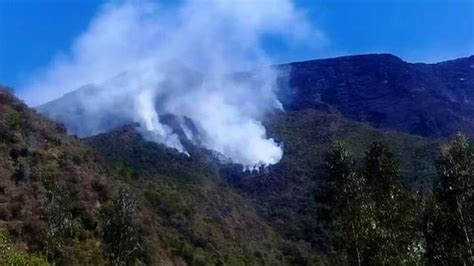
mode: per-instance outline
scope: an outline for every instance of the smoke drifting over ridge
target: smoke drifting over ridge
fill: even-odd
[[[195,123],[200,135],[200,145],[221,153],[235,162],[248,166],[274,164],[282,158],[282,149],[271,139],[267,138],[265,129],[260,121],[267,112],[282,107],[275,94],[278,72],[268,67],[273,63],[262,47],[263,38],[274,35],[292,42],[318,38],[322,35],[310,27],[302,13],[288,0],[264,0],[258,1],[236,0],[190,0],[173,7],[163,7],[151,1],[127,1],[111,2],[103,6],[88,28],[73,44],[69,53],[59,56],[44,70],[32,78],[25,88],[22,97],[31,105],[43,104],[75,89],[82,87],[78,92],[69,95],[69,100],[53,104],[40,109],[53,118],[79,129],[83,136],[102,132],[115,123],[138,122],[148,138],[185,152],[183,145],[170,127],[160,121],[160,115],[172,114],[179,118],[183,130],[188,138],[192,139],[189,127],[183,121],[188,117]],[[244,78],[229,74],[244,70],[252,70],[251,77]],[[103,122],[107,118],[106,127]]]

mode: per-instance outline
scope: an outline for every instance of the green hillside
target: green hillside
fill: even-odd
[[[325,230],[326,217],[321,217],[320,209],[324,207],[324,202],[318,199],[324,196],[324,157],[333,141],[338,140],[343,142],[360,158],[364,157],[364,152],[373,141],[384,140],[392,147],[400,164],[403,178],[413,189],[430,190],[435,178],[434,160],[438,149],[438,143],[419,137],[392,131],[375,130],[366,124],[348,121],[336,113],[308,109],[308,110],[277,114],[266,123],[270,134],[284,145],[285,154],[283,160],[278,164],[260,172],[244,172],[238,165],[218,164],[211,161],[205,152],[201,151],[201,156],[186,156],[160,145],[144,141],[132,126],[90,138],[89,142],[109,160],[115,171],[122,173],[124,180],[141,190],[152,187],[156,190],[174,188],[184,206],[194,210],[200,210],[209,204],[216,205],[215,213],[223,207],[219,205],[229,198],[235,198],[231,201],[239,207],[240,201],[256,209],[256,213],[251,214],[258,220],[248,222],[244,230],[251,231],[254,224],[264,224],[276,232],[283,244],[278,252],[283,252],[293,260],[305,264],[316,260],[312,254],[323,255],[327,250],[327,240],[329,232]],[[200,202],[203,186],[213,188],[221,193],[214,192],[215,198]],[[222,235],[221,228],[209,223],[217,235]],[[244,246],[252,246],[252,239],[245,239]],[[193,226],[191,231],[197,232],[201,229]],[[212,213],[199,213],[195,215],[212,215]],[[220,249],[224,250],[225,245],[219,244]],[[241,217],[233,217],[240,220],[249,218]],[[237,222],[231,218],[228,222]],[[251,250],[259,249],[255,246]]]
[[[102,204],[107,201],[108,188],[106,184],[106,177],[102,174],[96,153],[81,141],[73,137],[67,136],[63,127],[42,117],[12,96],[7,90],[0,88],[0,192],[0,218],[3,228],[7,229],[16,246],[29,252],[41,254],[51,261],[84,263],[103,260],[97,228],[99,222],[98,215]]]
[[[98,152],[87,143],[75,137],[66,135],[63,127],[46,119],[19,101],[7,89],[2,89],[0,95],[0,135],[1,223],[16,250],[43,257],[51,263],[63,265],[72,263],[78,265],[103,264],[117,260],[128,263],[163,264],[219,265],[223,263],[232,265],[253,264],[292,264],[292,254],[286,254],[287,244],[255,210],[254,205],[220,180],[216,170],[208,161],[195,160],[159,145],[147,142],[133,130],[118,131],[89,140],[97,148],[102,148]],[[118,230],[136,234],[128,239],[108,239]],[[132,255],[119,257],[121,241],[133,248]],[[118,217],[126,217],[122,223],[113,222]],[[316,257],[307,250],[306,259]]]
[[[326,194],[326,176],[324,159],[333,141],[341,141],[354,155],[355,159],[361,159],[365,156],[365,152],[372,142],[382,140],[393,149],[396,159],[399,164],[402,178],[414,191],[429,192],[436,179],[436,171],[434,162],[438,152],[439,142],[425,139],[421,137],[390,131],[375,129],[363,123],[350,121],[341,117],[338,113],[309,109],[277,114],[266,123],[271,136],[282,142],[285,152],[281,162],[262,173],[257,173],[240,176],[235,170],[223,169],[224,175],[237,190],[255,203],[261,215],[265,217],[279,233],[288,239],[295,241],[303,241],[312,246],[313,250],[324,254],[328,249],[327,243],[330,232],[326,230],[325,225],[327,218],[321,210],[325,208]]]
[[[131,187],[140,198],[148,216],[147,232],[150,236],[150,240],[155,239],[159,241],[150,241],[152,245],[162,245],[173,255],[181,258],[194,265],[217,265],[222,263],[233,265],[291,264],[291,256],[287,255],[283,249],[286,245],[279,235],[269,226],[267,221],[257,214],[254,204],[221,181],[214,163],[203,157],[185,155],[161,145],[146,141],[130,126],[90,138],[87,141],[107,159],[108,171],[118,173],[119,179]]]
[[[331,263],[332,233],[329,211],[328,178],[326,170],[325,157],[334,141],[339,141],[352,152],[356,161],[362,161],[369,146],[375,141],[382,140],[393,151],[404,185],[420,195],[429,194],[436,179],[435,159],[438,153],[440,142],[393,131],[375,129],[366,124],[347,120],[335,111],[308,109],[273,114],[265,123],[270,135],[284,147],[284,157],[280,163],[258,171],[245,171],[238,165],[219,163],[210,152],[196,147],[191,147],[189,156],[155,143],[144,140],[132,125],[83,140],[67,135],[63,127],[46,119],[16,99],[7,90],[1,89],[0,97],[0,222],[10,246],[26,259],[42,261],[41,257],[59,265],[74,263],[79,265],[119,263],[163,265],[314,265]]]

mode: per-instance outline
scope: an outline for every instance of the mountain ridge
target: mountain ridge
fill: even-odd
[[[367,122],[378,128],[392,129],[428,137],[448,137],[458,131],[462,131],[470,136],[474,136],[474,62],[474,56],[450,60],[432,64],[420,63],[408,63],[392,54],[364,54],[295,62],[276,66],[282,73],[279,84],[278,97],[286,110],[295,110],[309,108],[320,108],[326,105],[333,107],[350,119],[362,122]],[[88,85],[36,108],[54,120],[64,123],[71,133],[77,133],[81,136],[91,135],[82,123],[80,128],[76,122],[88,118],[88,112],[81,107],[82,95],[91,96],[83,89],[98,91],[96,87]],[[91,130],[95,134],[129,122],[111,112],[97,123],[105,123],[102,130]],[[192,80],[199,80],[198,74],[192,71]]]
[[[407,63],[395,56],[388,54],[369,54],[299,62],[283,66],[284,69],[289,66],[288,85],[280,91],[280,98],[286,109],[294,109],[315,108],[322,104],[326,104],[334,107],[347,117],[359,121],[368,122],[376,127],[389,128],[423,136],[436,137],[447,137],[459,130],[463,131],[470,135],[474,134],[474,122],[471,117],[474,112],[474,94],[471,89],[474,85],[474,56],[433,64],[415,64]]]

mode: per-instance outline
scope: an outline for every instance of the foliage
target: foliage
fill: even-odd
[[[106,209],[104,212],[104,217],[101,229],[104,242],[104,248],[109,257],[111,262],[115,265],[127,265],[139,263],[143,258],[144,245],[141,236],[141,232],[140,223],[138,217],[138,208],[137,203],[130,191],[123,189],[119,192],[118,197],[114,201],[110,209]]]
[[[44,213],[46,214],[48,223],[48,232],[49,236],[53,238],[66,239],[73,237],[74,233],[75,226],[72,213],[71,214],[72,206],[72,201],[73,199],[70,193],[64,185],[60,185],[55,183],[52,189],[48,190],[47,193],[45,202]],[[62,246],[57,247],[62,249]]]
[[[410,200],[409,192],[402,186],[397,166],[393,158],[393,154],[383,142],[374,142],[371,146],[364,161],[363,174],[367,181],[370,196],[375,204],[374,209],[374,221],[370,244],[372,264],[403,264],[411,261],[410,246],[417,241],[414,237],[415,235],[415,228],[414,217],[412,211],[414,202]]]
[[[474,265],[474,259],[473,253],[474,247],[473,239],[474,235],[474,145],[463,134],[457,134],[453,140],[448,144],[442,147],[439,159],[437,163],[440,179],[440,185],[428,202],[425,214],[426,225],[425,230],[425,235],[427,239],[427,257],[429,262],[435,264],[466,265]]]
[[[96,212],[103,194],[107,190],[103,182],[104,177],[99,174],[100,165],[92,160],[96,157],[91,149],[75,138],[66,135],[63,127],[44,118],[18,100],[14,96],[0,88],[0,219],[15,241],[26,247],[31,251],[41,253],[53,264],[78,263],[88,257],[90,261],[101,261],[103,256],[94,245],[83,245],[96,241]]]
[[[345,264],[356,265],[363,265],[369,263],[366,259],[369,246],[370,232],[374,223],[373,204],[367,192],[366,180],[357,170],[355,165],[348,151],[344,149],[340,143],[335,143],[329,152],[326,159],[331,186],[330,187],[335,199],[331,207],[331,215],[335,233],[334,246],[339,260]]]
[[[336,143],[327,155],[328,176],[331,190],[334,195],[334,201],[331,207],[333,244],[335,251],[334,260],[353,265],[393,265],[421,263],[423,241],[418,231],[416,222],[418,218],[413,211],[416,207],[409,191],[401,185],[397,167],[393,159],[393,154],[383,142],[374,142],[367,152],[360,171],[356,166],[348,152],[340,143]]]
[[[27,266],[46,266],[50,264],[43,258],[39,256],[28,254],[22,251],[15,249],[13,245],[10,237],[8,233],[5,229],[0,229],[0,264],[4,265]]]

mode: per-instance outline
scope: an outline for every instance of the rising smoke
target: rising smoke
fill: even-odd
[[[109,117],[105,124],[112,125],[110,121],[137,122],[150,138],[185,152],[179,138],[171,128],[160,121],[160,115],[173,114],[180,119],[189,118],[195,123],[200,135],[200,143],[206,148],[217,151],[236,162],[247,166],[275,164],[282,158],[282,149],[273,139],[267,138],[265,129],[260,121],[270,111],[281,106],[275,94],[278,71],[270,68],[272,61],[263,48],[262,41],[268,37],[277,37],[288,42],[301,41],[321,37],[320,33],[310,28],[303,14],[288,0],[192,0],[181,2],[177,5],[163,6],[151,1],[131,1],[109,2],[103,6],[86,31],[75,40],[69,52],[57,56],[47,68],[33,76],[23,90],[25,102],[35,106],[46,103],[80,87],[82,92],[74,94],[74,101],[50,106],[46,113],[54,118],[67,116],[66,125],[71,124],[83,135],[96,134],[108,129],[104,124],[104,117]],[[233,73],[251,71],[250,77],[239,77]],[[189,138],[190,130],[183,121],[181,126]]]

